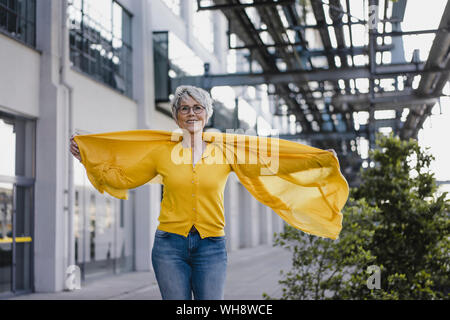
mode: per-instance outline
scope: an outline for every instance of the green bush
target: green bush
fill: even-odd
[[[369,154],[375,165],[361,171],[362,183],[358,188],[351,190],[351,196],[343,211],[343,227],[339,239],[334,241],[306,234],[289,226],[281,233],[276,235],[274,244],[290,250],[293,255],[291,271],[282,274],[281,284],[283,292],[281,299],[449,299],[450,275],[449,250],[450,246],[449,227],[450,202],[446,198],[446,193],[438,196],[436,182],[429,168],[430,164],[434,158],[419,146],[416,140],[404,141],[392,136],[388,137],[379,136],[377,140],[377,148]],[[372,265],[378,266],[380,270],[380,288],[369,289],[367,284],[369,276],[368,267]],[[265,299],[273,299],[265,293]]]

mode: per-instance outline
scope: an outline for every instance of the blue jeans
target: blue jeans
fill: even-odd
[[[227,260],[226,241],[226,236],[201,238],[198,232],[190,232],[187,237],[173,233],[162,231],[157,229],[155,235],[155,239],[152,251],[152,264],[163,300],[192,300],[192,293],[195,300],[223,300],[226,275]]]

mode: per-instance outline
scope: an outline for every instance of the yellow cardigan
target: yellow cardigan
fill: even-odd
[[[191,148],[183,148],[181,142],[183,138],[182,132],[178,131],[173,132],[154,130],[136,130],[98,134],[80,135],[74,138],[79,147],[83,165],[92,184],[101,193],[106,192],[119,199],[127,199],[127,190],[138,187],[146,183],[161,183],[165,184],[158,229],[185,235],[194,223],[202,237],[223,235],[224,220],[223,207],[223,191],[229,172],[234,171],[241,183],[257,200],[273,209],[280,217],[293,227],[317,236],[337,239],[342,227],[342,209],[347,201],[349,190],[347,182],[341,173],[337,158],[330,152],[282,139],[225,133],[207,132],[202,133],[203,140],[207,142],[207,148],[199,162],[193,168]]]

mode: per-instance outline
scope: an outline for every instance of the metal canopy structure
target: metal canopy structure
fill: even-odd
[[[274,95],[287,106],[287,115],[295,115],[296,122],[301,126],[301,132],[294,135],[282,135],[283,139],[303,139],[320,148],[327,149],[334,148],[338,153],[342,168],[351,185],[358,184],[356,174],[364,161],[356,151],[356,140],[361,137],[367,139],[370,147],[374,147],[375,135],[379,128],[389,128],[403,139],[415,138],[434,105],[438,102],[450,74],[450,3],[446,5],[437,29],[402,31],[401,26],[407,5],[407,0],[296,0],[197,0],[198,10],[220,10],[229,21],[228,37],[236,36],[238,45],[228,44],[231,50],[246,50],[250,62],[249,72],[230,74],[206,74],[202,76],[188,76],[169,79],[172,90],[180,84],[190,84],[210,89],[216,86],[238,86],[270,84]],[[420,34],[436,34],[427,61],[419,61],[419,51],[415,51],[410,62],[405,60],[403,36]],[[355,122],[355,112],[368,112],[367,124],[360,125]],[[393,115],[386,119],[376,119],[375,114],[377,110],[391,110]],[[361,16],[354,13],[353,8],[363,3],[365,15]],[[277,110],[274,114],[283,114],[286,110]],[[362,90],[360,81],[367,84]]]

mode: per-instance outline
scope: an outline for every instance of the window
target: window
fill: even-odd
[[[128,201],[121,201],[105,193],[102,195],[93,187],[88,178],[84,167],[79,161],[74,161],[73,164],[75,197],[74,210],[75,263],[80,267],[81,275],[83,281],[107,275],[132,271],[135,257],[134,240],[134,193],[130,190]]]
[[[32,248],[33,234],[34,181],[35,147],[35,121],[0,112],[0,150],[2,150],[0,158],[0,294],[6,292],[18,292],[31,291],[31,286],[33,282],[32,262],[33,254]]]
[[[70,23],[70,59],[76,69],[84,72],[124,94],[131,97],[132,93],[132,67],[131,14],[126,11],[123,7],[116,2],[111,0],[69,0],[69,5],[68,12]]]
[[[170,90],[169,71],[170,67],[169,56],[169,37],[168,32],[163,31],[161,32],[153,32],[153,55],[154,59],[155,97],[156,102],[167,101],[170,94]]]
[[[153,31],[153,48],[154,66],[155,88],[155,98],[156,102],[165,102],[169,101],[170,89],[170,81],[169,76],[172,78],[188,75],[200,75],[204,74],[204,62],[179,38],[174,33],[167,31]]]
[[[0,0],[0,30],[6,32],[13,37],[31,46],[35,47],[36,37],[36,0]]]

